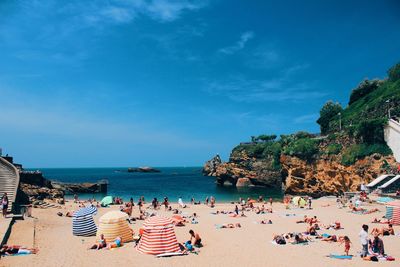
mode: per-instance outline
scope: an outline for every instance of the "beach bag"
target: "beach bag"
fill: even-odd
[[[375,256],[371,256],[370,259],[372,261],[373,261],[377,262],[378,260],[379,259]]]

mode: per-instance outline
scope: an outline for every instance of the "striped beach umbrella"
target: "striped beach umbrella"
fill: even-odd
[[[386,213],[385,217],[393,220],[393,224],[399,225],[400,223],[400,201],[391,201],[393,202],[388,202],[386,208]]]
[[[176,253],[180,251],[177,239],[174,231],[172,219],[158,216],[154,216],[149,218],[144,222],[142,227],[143,233],[138,245],[137,250],[142,253],[150,254],[155,255],[167,253]]]
[[[393,215],[392,220],[393,218],[393,224],[398,225],[400,225],[400,207],[394,207],[393,210]]]
[[[75,212],[74,211],[73,217],[83,217],[96,214],[97,212],[97,208],[94,206],[93,205],[86,207],[82,208]]]
[[[92,236],[96,235],[97,228],[95,224],[93,219],[93,215],[97,213],[97,208],[93,206],[89,206],[89,207],[82,208],[75,212],[74,212],[72,225],[73,235],[78,236]]]
[[[100,240],[100,235],[103,234],[105,239],[109,242],[113,241],[118,237],[120,237],[124,243],[133,241],[133,233],[128,224],[128,216],[126,213],[119,211],[110,211],[105,214],[99,219],[99,225],[97,231],[97,239]]]

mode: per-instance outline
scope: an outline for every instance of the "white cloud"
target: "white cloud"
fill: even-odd
[[[301,81],[292,77],[295,73],[308,67],[307,63],[302,65],[295,65],[280,71],[280,73],[276,78],[260,80],[261,79],[249,79],[243,76],[237,75],[222,81],[214,81],[207,84],[205,88],[205,91],[212,95],[224,96],[234,101],[251,103],[256,102],[298,101],[310,99],[314,99],[322,97],[327,94],[315,88],[313,81]]]
[[[294,118],[293,122],[297,124],[314,123],[315,123],[319,116],[317,115],[319,114],[306,114],[308,115],[304,115]]]
[[[251,40],[255,36],[253,32],[251,31],[247,31],[243,33],[242,33],[239,40],[234,44],[234,45],[223,48],[220,49],[219,52],[225,54],[233,54],[238,51],[243,49],[248,41]]]

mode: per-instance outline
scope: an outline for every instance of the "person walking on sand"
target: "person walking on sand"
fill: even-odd
[[[7,214],[7,213],[9,202],[8,198],[7,193],[4,193],[2,199],[1,203],[2,207],[2,209],[3,217],[6,218]]]
[[[269,200],[270,205],[272,208],[273,201],[272,197],[270,197]]]
[[[364,225],[366,224],[362,225],[362,229],[359,234],[360,240],[362,247],[361,257],[363,258],[367,256],[368,254],[368,225]]]
[[[345,247],[345,251],[344,251],[347,256],[349,255],[350,245],[351,247],[351,242],[348,236],[344,236],[343,239],[340,239],[339,244],[340,245],[344,243]]]
[[[308,209],[312,209],[312,201],[311,197],[308,197]]]

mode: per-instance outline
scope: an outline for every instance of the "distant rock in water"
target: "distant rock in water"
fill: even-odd
[[[160,170],[150,167],[138,167],[136,168],[128,168],[127,172],[134,172],[151,173],[157,173],[161,172]]]

